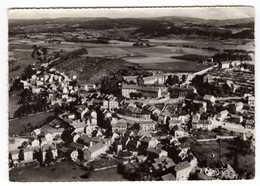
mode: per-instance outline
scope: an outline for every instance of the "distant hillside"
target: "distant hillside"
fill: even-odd
[[[233,38],[238,39],[254,39],[254,18],[218,20],[209,19],[211,20],[196,18],[171,16],[169,17],[143,18],[118,18],[114,19],[110,18],[65,18],[51,19],[9,20],[9,35],[14,35],[20,33],[27,33],[25,32],[36,33],[47,32],[52,33],[73,32],[77,32],[79,29],[84,30],[92,29],[103,32],[108,38],[115,39],[134,39],[142,37],[144,38],[168,36],[169,35],[181,36],[187,39],[199,37],[205,38],[210,37],[210,38],[231,39]],[[239,30],[235,34],[231,32],[235,29]],[[246,29],[246,31],[240,30],[238,29]],[[127,31],[123,30],[125,29],[130,29]]]
[[[86,58],[77,57],[77,58],[72,59],[58,63],[55,67],[57,69],[68,74],[71,78],[71,76],[75,75],[78,77],[78,81],[81,83],[99,83],[102,78],[106,76],[111,77],[115,75],[119,76],[124,75],[135,75],[143,73],[143,68],[136,64],[131,63],[127,62],[122,59],[112,59],[98,58],[94,57]]]

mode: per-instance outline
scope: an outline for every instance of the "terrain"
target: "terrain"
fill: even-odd
[[[241,49],[254,53],[254,18],[219,20],[209,20],[194,18],[170,16],[172,17],[144,18],[125,18],[121,19],[99,18],[73,18],[43,19],[9,20],[9,85],[12,85],[13,81],[23,73],[25,67],[39,62],[39,60],[32,57],[33,46],[35,45],[48,48],[48,56],[55,56],[62,55],[83,48],[87,50],[86,54],[74,57],[57,64],[55,68],[71,76],[75,74],[78,78],[79,83],[96,83],[106,76],[110,77],[128,75],[138,75],[144,73],[144,71],[157,70],[167,72],[195,72],[207,68],[209,64],[198,63],[201,59],[205,59],[221,52],[226,49]],[[12,118],[14,111],[19,107],[18,102],[19,91],[10,95],[9,112],[9,117]],[[149,46],[134,46],[137,41],[149,41]]]

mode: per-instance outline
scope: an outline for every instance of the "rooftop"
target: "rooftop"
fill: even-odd
[[[176,180],[176,178],[172,173],[168,173],[168,174],[162,176],[162,180],[165,181],[169,181]]]
[[[185,162],[181,162],[175,166],[175,171],[177,171],[175,172],[180,171],[184,169],[190,168],[191,165],[190,164],[188,161],[183,161]]]

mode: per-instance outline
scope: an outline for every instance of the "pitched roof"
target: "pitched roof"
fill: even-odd
[[[84,149],[85,146],[82,144],[74,142],[73,142],[69,145],[72,147],[76,149],[80,149],[80,150]]]
[[[107,145],[102,143],[98,143],[96,144],[95,144],[91,147],[88,149],[87,150],[92,153],[97,151],[98,150],[99,150],[105,147]]]
[[[176,171],[181,171],[182,170],[190,167],[191,166],[189,162],[187,161],[183,161],[185,162],[181,162],[175,166],[175,171],[178,172]]]
[[[44,144],[42,147],[42,151],[44,152],[50,149],[52,150],[56,150],[56,147],[52,144]]]
[[[76,129],[80,128],[84,128],[86,125],[86,123],[84,122],[74,121],[76,122],[72,122],[70,125],[74,127]]]
[[[253,120],[246,120],[245,124],[248,125],[254,125],[255,123],[255,121]]]
[[[169,181],[176,180],[176,178],[172,173],[168,173],[168,174],[162,176],[162,180],[165,181]]]
[[[158,164],[157,163],[153,163],[152,165],[154,168],[156,170],[160,168]]]
[[[206,95],[202,98],[205,100],[209,100],[213,98],[216,98],[212,95]]]
[[[87,134],[83,134],[78,138],[77,142],[82,143],[89,144],[91,142],[91,138],[86,135]]]

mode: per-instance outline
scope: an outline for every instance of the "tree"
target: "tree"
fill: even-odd
[[[46,150],[45,158],[45,162],[47,165],[51,164],[54,160],[54,158],[51,148],[50,148]]]
[[[183,74],[182,77],[182,82],[185,82],[186,80],[186,75]]]
[[[19,160],[22,161],[24,160],[24,149],[20,149],[18,156]]]
[[[169,75],[167,78],[165,83],[167,84],[165,85],[169,85],[172,86],[173,85],[172,82],[172,78],[173,80],[172,75]]]
[[[66,129],[66,131],[65,129],[61,135],[61,139],[66,143],[69,143],[73,141],[73,138],[71,134],[73,131],[73,129]]]

